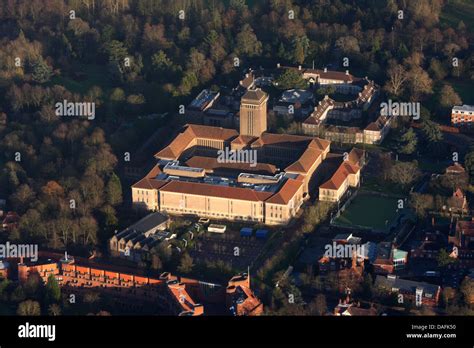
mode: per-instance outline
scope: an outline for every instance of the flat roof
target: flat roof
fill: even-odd
[[[460,106],[455,106],[451,109],[454,111],[461,111],[474,112],[474,105],[465,105],[467,104]]]

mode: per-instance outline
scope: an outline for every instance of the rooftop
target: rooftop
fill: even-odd
[[[474,105],[463,105],[461,106],[454,106],[452,109],[452,111],[472,112],[474,112]]]
[[[198,95],[190,104],[189,106],[190,108],[199,110],[203,111],[210,107],[215,100],[219,97],[219,92],[214,92],[208,89],[203,89]]]
[[[268,96],[266,93],[259,88],[255,88],[257,89],[248,89],[242,97],[242,102],[257,103],[259,104],[265,100]]]
[[[384,276],[376,276],[375,284],[379,286],[384,287],[390,289],[395,289],[411,293],[415,293],[416,289],[422,289],[424,298],[425,297],[429,296],[433,297],[436,295],[440,288],[439,286],[423,282],[419,282],[410,280],[402,279],[392,275]]]

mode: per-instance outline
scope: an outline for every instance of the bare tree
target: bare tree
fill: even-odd
[[[405,69],[402,65],[398,64],[393,64],[388,70],[388,75],[389,79],[385,85],[384,88],[386,91],[398,97],[402,92],[404,88],[405,83],[408,77],[407,73]]]

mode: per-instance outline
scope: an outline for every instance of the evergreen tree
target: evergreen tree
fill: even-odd
[[[41,58],[34,63],[32,67],[33,71],[32,72],[32,76],[33,80],[39,83],[44,83],[49,81],[52,75],[52,70],[50,66]]]
[[[49,303],[54,302],[58,302],[60,299],[61,295],[61,291],[58,283],[54,275],[50,274],[48,278],[47,283],[45,289],[45,293],[46,301]]]
[[[114,206],[121,203],[122,201],[122,188],[120,180],[117,175],[113,173],[110,178],[106,186],[106,193],[107,201],[110,205]]]

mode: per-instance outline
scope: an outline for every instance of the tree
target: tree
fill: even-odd
[[[457,261],[455,258],[450,257],[450,255],[446,249],[440,249],[440,250],[437,257],[438,266],[440,267],[444,267]]]
[[[400,138],[397,145],[397,149],[400,153],[409,155],[415,152],[417,147],[418,141],[416,134],[413,129],[414,128],[409,128],[408,131],[403,134]]]
[[[474,281],[472,278],[466,277],[462,282],[460,288],[460,290],[463,295],[465,304],[469,306],[473,304],[474,302]]]
[[[106,186],[106,200],[110,205],[114,206],[121,203],[122,201],[122,189],[120,180],[116,174],[114,173],[113,172]]]
[[[447,287],[443,289],[442,296],[445,307],[449,307],[453,300],[455,299],[456,295],[456,291],[454,288],[450,287]]]
[[[33,190],[31,189],[29,185],[25,184],[19,186],[15,193],[11,196],[11,200],[14,207],[16,211],[22,213],[27,210],[29,206],[35,198],[35,194]]]
[[[391,94],[396,96],[400,96],[403,91],[405,87],[405,84],[408,78],[407,73],[405,69],[402,65],[391,62],[391,65],[387,72],[388,72],[388,77],[389,79],[385,85],[384,89]]]
[[[305,209],[304,216],[304,224],[301,229],[303,233],[309,233],[313,232],[315,227],[325,219],[326,219],[330,211],[332,204],[327,202],[321,202],[316,205],[311,205]]]
[[[435,155],[442,156],[446,152],[446,148],[442,142],[443,138],[443,134],[440,129],[439,125],[431,120],[425,119],[422,124],[421,130],[425,140],[427,142],[428,148],[431,153]]]
[[[296,63],[301,64],[303,63],[305,58],[305,53],[302,44],[298,39],[295,44],[294,55],[294,59]]]
[[[186,274],[191,272],[194,266],[192,257],[186,252],[182,255],[180,262],[180,265],[179,265],[177,270],[181,273],[182,273]]]
[[[109,58],[109,61],[114,62],[118,62],[123,63],[124,59],[124,58],[128,56],[128,52],[126,48],[122,42],[115,40],[113,40],[105,46],[105,50]]]
[[[52,68],[41,58],[37,60],[32,64],[32,76],[33,80],[39,83],[44,83],[49,81],[52,75]]]
[[[474,181],[474,151],[472,151],[467,154],[466,155],[464,160],[466,169],[469,175],[470,182],[473,183]]]
[[[314,300],[309,304],[309,309],[310,315],[314,315],[321,316],[327,313],[327,307],[326,296],[323,294],[318,294]]]
[[[302,75],[298,70],[292,69],[287,69],[276,79],[275,84],[278,88],[283,90],[295,88],[307,88],[307,82],[303,79]]]
[[[155,72],[159,73],[163,73],[172,68],[173,62],[167,57],[166,53],[162,50],[161,50],[151,56],[152,67]]]
[[[155,270],[159,270],[163,268],[162,262],[159,256],[155,254],[152,254],[151,257],[151,268]]]
[[[426,140],[430,143],[438,142],[443,140],[443,136],[438,124],[430,120],[425,120],[422,125],[422,132]]]
[[[345,36],[336,40],[335,46],[340,49],[343,53],[359,53],[360,51],[359,43],[356,37],[352,36]]]
[[[111,92],[109,99],[111,101],[115,103],[123,102],[125,99],[125,92],[120,88],[114,88]]]
[[[47,283],[45,289],[45,295],[46,301],[50,303],[53,302],[58,302],[60,299],[61,295],[61,291],[58,283],[54,275],[50,274],[48,278]]]
[[[445,113],[454,106],[457,105],[461,105],[462,101],[460,97],[456,92],[451,85],[445,84],[442,88],[440,92],[439,99],[439,104],[443,111]]]
[[[309,48],[310,43],[308,38],[305,36],[301,36],[303,37],[297,37],[295,38],[293,43],[294,47],[294,51],[293,56],[295,62],[299,64],[303,64],[305,59],[306,54]]]
[[[31,300],[27,300],[22,302],[18,305],[17,314],[17,315],[22,316],[40,316],[41,314],[40,304],[36,301]]]
[[[54,303],[48,307],[48,314],[51,316],[57,316],[61,315],[61,308],[58,304]]]
[[[447,76],[447,72],[446,70],[440,61],[434,58],[430,60],[430,63],[429,72],[433,75],[436,80],[445,80],[443,79]]]
[[[412,193],[410,197],[410,206],[414,209],[417,216],[421,218],[425,218],[427,214],[427,210],[435,208],[434,207],[434,201],[433,196],[428,194]]]
[[[410,96],[411,100],[417,101],[422,96],[426,94],[431,94],[433,85],[432,81],[427,72],[422,69],[422,68],[418,66],[413,66],[408,72],[408,87],[410,92]]]
[[[97,303],[100,299],[100,294],[94,291],[89,291],[85,293],[83,299],[84,303],[93,304]]]
[[[374,291],[373,280],[372,276],[368,273],[364,275],[364,279],[361,286],[361,293],[364,298],[368,299],[372,299]]]
[[[417,180],[420,174],[418,167],[418,165],[416,161],[412,162],[396,162],[390,169],[389,176],[391,181],[395,183],[399,184],[404,187],[406,187],[411,184]]]
[[[262,43],[259,41],[252,28],[249,24],[244,24],[241,30],[236,37],[236,45],[235,52],[239,55],[243,55],[251,57],[261,54],[262,48]]]

